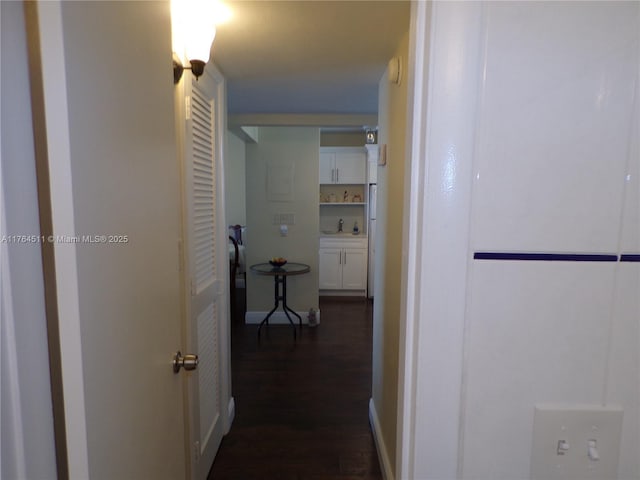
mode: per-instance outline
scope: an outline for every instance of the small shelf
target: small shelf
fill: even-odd
[[[320,202],[319,205],[322,206],[330,206],[328,205],[335,206],[341,206],[352,205],[356,206],[361,205],[365,205],[365,203],[363,202]]]

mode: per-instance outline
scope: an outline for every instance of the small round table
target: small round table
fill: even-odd
[[[282,308],[290,323],[294,330],[294,340],[296,337],[296,327],[289,313],[295,315],[299,320],[300,328],[302,325],[302,321],[299,315],[287,305],[286,280],[288,276],[299,275],[310,272],[310,266],[305,264],[289,262],[279,267],[274,266],[269,263],[254,264],[249,269],[259,275],[274,276],[274,307],[261,322],[258,328],[258,336],[259,338],[261,329],[264,324],[269,325],[268,320],[277,309],[282,301]],[[279,288],[282,284],[282,289]]]

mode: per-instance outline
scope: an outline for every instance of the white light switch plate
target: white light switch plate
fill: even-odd
[[[531,480],[617,480],[617,472],[623,413],[620,407],[537,405],[535,409],[531,466]],[[597,448],[597,461],[589,457],[589,440],[595,440]],[[559,449],[559,442],[567,442],[568,448]]]

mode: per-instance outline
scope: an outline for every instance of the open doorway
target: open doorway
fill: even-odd
[[[374,287],[375,304],[372,310],[371,373],[372,385],[368,410],[369,421],[375,434],[383,470],[390,475],[395,469],[395,458],[398,373],[398,349],[400,322],[400,301],[402,250],[402,229],[404,189],[404,151],[407,108],[407,60],[409,53],[409,2],[371,2],[373,17],[356,19],[348,26],[343,26],[338,12],[355,5],[350,2],[288,2],[290,12],[281,12],[278,5],[269,4],[268,17],[275,16],[278,32],[272,36],[277,42],[286,39],[287,47],[278,47],[276,57],[270,66],[277,66],[288,77],[282,83],[273,75],[260,74],[252,77],[245,73],[234,79],[233,56],[246,58],[241,49],[224,39],[225,32],[221,29],[213,53],[229,77],[229,119],[230,137],[234,137],[241,126],[252,125],[303,130],[309,127],[344,127],[346,118],[354,115],[352,99],[343,91],[336,90],[336,84],[326,80],[333,70],[364,73],[366,69],[340,59],[342,52],[361,41],[368,34],[355,32],[376,31],[378,38],[394,38],[392,47],[385,50],[383,62],[372,87],[361,88],[357,96],[366,91],[374,105],[372,109],[355,112],[374,116],[355,125],[380,125],[379,144],[386,145],[386,166],[379,165],[377,222],[380,233],[375,256],[383,281]],[[301,17],[293,19],[305,6],[314,9],[314,22],[319,25],[330,12],[335,23],[325,30],[339,40],[336,50],[331,50],[334,64],[326,63],[326,59],[316,60],[315,69],[299,74],[292,72],[286,61],[302,65],[304,60],[291,51],[296,43],[306,46],[305,55],[311,58],[322,49],[309,39],[316,33],[316,25],[305,30]],[[245,182],[246,238],[248,258],[254,241],[264,243],[265,236],[255,231],[250,218],[253,207],[246,200],[256,188],[265,189],[265,179],[253,185]],[[311,244],[316,258],[319,247],[317,236],[319,222],[318,205],[319,192],[316,180],[313,190],[316,213],[295,218],[296,225],[289,225],[289,239],[300,227],[300,223],[313,219],[316,238],[299,242]],[[247,140],[244,132],[229,141],[230,151],[235,147],[245,161],[264,139]],[[300,90],[314,78],[334,87],[329,94],[301,95]],[[251,33],[252,45],[261,45],[262,60],[255,63],[264,66],[271,39],[255,39],[260,32],[257,26]],[[254,307],[252,298],[248,298],[248,311],[269,309],[272,304],[273,286],[265,288],[264,307]],[[279,238],[279,223],[272,213],[259,217],[272,234]],[[406,7],[398,34],[392,32],[397,17],[389,10],[402,4]],[[405,74],[388,75],[385,68],[392,58],[398,58],[396,63]],[[257,95],[253,87],[272,88],[273,94]],[[372,50],[382,50],[387,47],[362,47],[362,57],[370,55]],[[388,16],[380,29],[374,27],[377,15]],[[313,99],[324,103],[321,110],[310,110]],[[245,177],[258,166],[244,163]],[[321,299],[316,305],[308,301],[300,310],[322,305]],[[273,254],[269,251],[256,260],[264,262]],[[254,280],[249,273],[246,286],[251,290]],[[319,291],[318,287],[305,285],[297,288]],[[257,7],[253,2],[242,2],[247,9]],[[285,208],[274,213],[283,214],[294,213]],[[296,27],[296,34],[280,21]],[[228,224],[243,223],[229,218]],[[325,314],[321,309],[321,329]],[[224,62],[229,62],[232,68],[225,68]],[[295,101],[300,102],[295,107],[288,103]],[[269,99],[261,104],[259,98]],[[329,40],[323,44],[329,48]]]

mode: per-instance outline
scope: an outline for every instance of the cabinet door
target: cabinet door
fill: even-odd
[[[337,152],[335,156],[336,179],[335,183],[346,184],[361,184],[366,183],[366,155],[364,152],[344,153]]]
[[[340,249],[327,248],[327,249],[319,249],[319,289],[330,289],[334,290],[342,288],[342,266],[341,262],[342,256],[342,250]]]
[[[335,173],[334,171],[335,167],[335,153],[320,153],[319,158],[319,184],[325,184],[334,183]]]
[[[352,290],[362,290],[366,289],[366,277],[367,255],[366,249],[348,248],[344,248],[342,256],[342,288]]]

